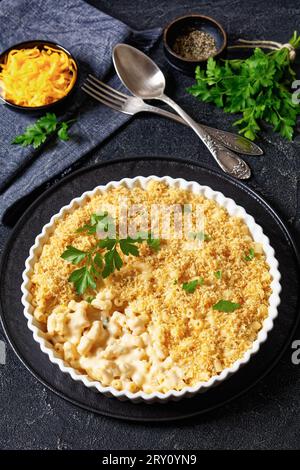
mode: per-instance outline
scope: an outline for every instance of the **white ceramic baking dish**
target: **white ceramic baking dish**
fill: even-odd
[[[273,323],[278,314],[279,296],[281,289],[278,262],[275,257],[274,250],[271,246],[268,238],[263,232],[262,228],[257,224],[252,216],[246,213],[243,207],[239,206],[231,199],[226,197],[220,192],[215,191],[209,187],[179,178],[175,179],[168,176],[162,177],[153,176],[145,177],[139,176],[131,179],[125,178],[119,181],[113,181],[104,186],[99,186],[92,190],[84,193],[79,197],[74,199],[51,218],[50,222],[44,226],[41,233],[36,237],[34,245],[30,249],[29,256],[25,263],[25,269],[23,273],[22,294],[22,303],[24,307],[24,314],[28,321],[28,327],[33,333],[34,340],[39,343],[41,350],[48,355],[50,361],[58,366],[62,372],[69,374],[75,381],[79,381],[87,387],[110,397],[115,397],[121,400],[130,400],[135,403],[143,401],[147,403],[160,402],[165,402],[169,400],[178,400],[184,397],[191,397],[200,392],[206,392],[238,371],[240,367],[247,363],[250,359],[259,349],[261,344],[266,341],[268,333],[273,327]],[[144,188],[152,180],[164,182],[170,186],[187,190],[214,200],[228,211],[229,215],[241,217],[247,225],[253,237],[254,241],[262,244],[269,270],[272,277],[268,316],[264,321],[262,328],[259,332],[256,340],[252,343],[252,347],[246,351],[242,358],[238,360],[229,368],[224,369],[220,374],[212,377],[206,382],[200,382],[192,387],[186,387],[179,391],[171,390],[166,393],[154,392],[150,394],[141,391],[134,393],[126,391],[119,391],[111,387],[103,387],[100,382],[94,381],[71,367],[59,357],[51,345],[44,337],[43,331],[33,316],[33,306],[31,305],[30,280],[34,264],[38,259],[43,246],[47,241],[54,229],[56,221],[66,213],[84,204],[88,197],[92,196],[95,192],[104,191],[112,187],[117,187],[121,185],[131,188],[137,185]]]

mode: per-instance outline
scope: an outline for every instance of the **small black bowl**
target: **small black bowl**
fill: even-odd
[[[58,100],[52,103],[46,105],[33,107],[17,105],[5,99],[0,95],[0,104],[1,101],[10,107],[17,111],[25,112],[35,114],[41,114],[50,110],[57,109],[61,107],[61,105],[65,105],[67,101],[73,93],[78,84],[79,74],[78,68],[78,64],[75,58],[67,49],[60,45],[56,43],[50,41],[44,40],[32,40],[23,42],[10,47],[0,55],[0,65],[4,62],[6,57],[11,50],[18,49],[27,49],[36,47],[40,49],[40,50],[47,46],[60,50],[66,53],[75,62],[76,68],[76,79],[72,87],[67,94]]]
[[[190,29],[196,29],[210,34],[215,40],[217,51],[215,54],[209,57],[216,57],[221,55],[224,51],[227,45],[227,34],[221,25],[215,19],[199,14],[190,14],[175,19],[165,27],[163,37],[164,49],[167,60],[174,68],[188,75],[194,76],[196,66],[207,63],[207,59],[201,60],[186,59],[174,52],[173,47],[176,38],[184,34]]]

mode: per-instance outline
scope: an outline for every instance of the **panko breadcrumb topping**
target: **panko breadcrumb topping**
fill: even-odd
[[[255,243],[243,219],[230,216],[226,210],[214,201],[188,191],[170,187],[160,182],[151,182],[146,189],[120,187],[97,193],[82,206],[75,209],[58,220],[53,233],[43,247],[31,278],[31,290],[35,318],[41,323],[47,338],[62,358],[73,367],[106,385],[135,392],[141,390],[145,392],[176,390],[208,380],[241,358],[256,338],[268,313],[271,277],[261,245]],[[86,295],[78,296],[68,278],[75,267],[60,257],[68,245],[87,251],[93,241],[88,234],[75,232],[104,204],[116,204],[121,197],[126,197],[128,204],[140,203],[149,208],[154,204],[201,204],[204,214],[206,238],[198,250],[188,250],[185,246],[186,241],[179,239],[161,240],[160,250],[154,253],[145,242],[139,246],[139,257],[121,255],[125,262],[120,270],[115,272],[105,279],[98,279],[96,291],[89,293],[92,300],[88,301]],[[232,311],[220,311],[213,308],[222,299],[240,306]],[[196,279],[201,280],[191,293],[182,285]],[[254,255],[247,258],[248,252]]]

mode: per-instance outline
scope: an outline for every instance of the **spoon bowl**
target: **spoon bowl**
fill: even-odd
[[[153,99],[163,95],[166,84],[164,75],[155,63],[143,53],[134,47],[124,44],[117,44],[113,50],[113,62],[118,75],[123,84],[136,96],[145,99]]]
[[[223,170],[233,176],[240,179],[248,179],[251,174],[251,170],[244,160],[217,141],[213,139],[209,132],[195,121],[176,103],[169,97],[164,94],[166,84],[164,75],[157,65],[146,55],[134,47],[124,44],[119,44],[114,47],[113,54],[113,60],[116,71],[120,79],[127,88],[134,95],[143,99],[152,99],[159,100],[167,104],[176,111],[187,124],[192,128],[208,149],[216,161]]]

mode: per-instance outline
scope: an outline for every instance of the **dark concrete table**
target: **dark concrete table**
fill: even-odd
[[[250,392],[234,402],[210,414],[185,423],[158,426],[127,423],[97,416],[77,408],[59,398],[39,384],[20,363],[8,345],[6,345],[6,364],[0,366],[0,448],[11,449],[184,449],[254,448],[261,449],[300,448],[300,366],[292,365],[290,348],[274,371]],[[293,31],[299,27],[300,5],[297,0],[268,0],[262,1],[221,0],[206,2],[197,0],[177,1],[156,0],[127,1],[91,0],[92,4],[137,28],[147,28],[164,25],[172,18],[190,11],[197,11],[214,17],[220,21],[228,32],[231,41],[238,37],[270,39],[286,42]],[[189,129],[158,117],[141,115],[106,142],[94,155],[86,160],[86,165],[121,156],[170,155],[189,158],[215,168],[208,152]],[[300,171],[299,142],[289,143],[269,132],[264,132],[261,141],[265,154],[264,158],[251,159],[254,176],[249,185],[265,197],[299,235],[299,177]],[[193,81],[172,70],[166,63],[160,46],[155,58],[167,74],[170,94],[197,119],[213,126],[231,130],[230,124],[233,119],[214,107],[198,103],[195,99],[185,93],[185,88]],[[9,229],[2,226],[0,236],[2,247],[9,234]],[[296,336],[300,338],[300,330]]]

